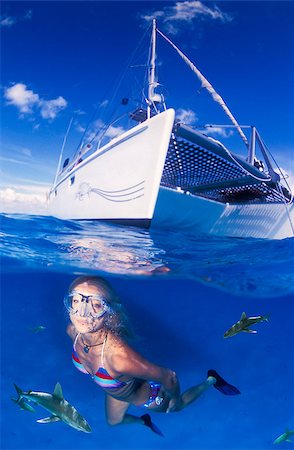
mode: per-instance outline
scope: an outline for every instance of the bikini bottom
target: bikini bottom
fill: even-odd
[[[161,405],[164,399],[164,398],[158,395],[161,388],[161,384],[153,382],[154,381],[149,381],[150,389],[151,389],[150,396],[146,403],[145,403],[141,406],[144,407],[149,408],[152,404],[159,406]]]

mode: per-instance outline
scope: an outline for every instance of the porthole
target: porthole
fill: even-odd
[[[73,177],[70,177],[69,185],[72,186],[74,184],[75,180],[75,176],[71,176]]]

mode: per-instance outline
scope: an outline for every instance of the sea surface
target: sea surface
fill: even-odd
[[[294,443],[286,442],[274,445],[273,441],[287,429],[294,430],[294,326],[294,238],[277,241],[215,237],[185,233],[175,230],[143,230],[93,222],[62,221],[51,217],[1,214],[1,221],[1,419],[1,449],[53,449],[253,449],[294,448]],[[136,336],[132,345],[148,359],[177,372],[183,390],[205,380],[208,369],[213,368],[241,390],[241,395],[231,397],[225,396],[213,388],[182,412],[173,414],[152,414],[153,420],[165,435],[161,438],[146,427],[135,425],[108,427],[104,414],[104,394],[92,380],[76,370],[71,361],[71,343],[65,331],[68,320],[63,304],[63,298],[72,280],[80,274],[95,274],[106,277],[118,293],[130,317]],[[50,414],[40,406],[33,413],[21,410],[10,398],[16,398],[13,382],[25,390],[52,392],[56,383],[60,381],[65,399],[75,406],[91,425],[93,432],[89,434],[79,432],[63,423],[40,424],[35,421]],[[268,315],[270,320],[251,327],[258,333],[241,333],[225,340],[223,333],[239,320],[243,310],[249,316]],[[131,407],[132,414],[143,415],[147,410]]]

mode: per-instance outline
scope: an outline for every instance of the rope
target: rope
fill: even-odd
[[[157,31],[176,51],[182,58],[185,62],[196,75],[201,82],[201,88],[205,88],[212,96],[215,101],[219,104],[235,126],[236,126],[238,132],[246,146],[248,149],[248,141],[246,137],[235,118],[225,103],[223,99],[216,91],[211,84],[203,75],[199,70],[181,50],[168,38],[159,30],[157,28]]]

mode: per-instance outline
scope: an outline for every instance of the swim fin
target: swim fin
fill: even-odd
[[[149,414],[144,414],[146,415],[142,415],[141,418],[144,422],[144,425],[148,427],[155,433],[163,437],[165,436],[163,434],[157,426],[153,423]]]
[[[212,370],[208,370],[207,376],[210,376],[215,378],[217,383],[213,384],[214,387],[225,395],[236,395],[241,394],[241,393],[238,388],[226,382],[216,371],[211,369]]]

